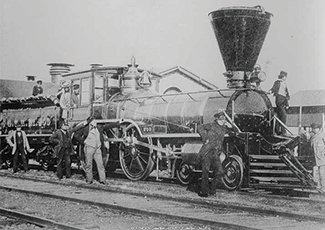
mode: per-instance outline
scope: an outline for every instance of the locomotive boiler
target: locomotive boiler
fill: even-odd
[[[121,129],[114,129],[106,135],[106,141],[109,145],[109,157],[106,168],[109,172],[121,167],[126,177],[132,180],[140,180],[145,179],[155,170],[159,179],[159,171],[166,170],[171,178],[176,178],[183,184],[187,184],[190,171],[200,171],[200,169],[183,161],[186,156],[197,154],[203,143],[197,131],[198,125],[213,121],[213,115],[223,109],[228,120],[237,129],[236,136],[225,136],[223,163],[226,175],[222,180],[224,186],[230,190],[248,187],[274,189],[315,188],[315,184],[309,170],[301,159],[293,155],[299,144],[299,137],[291,135],[279,136],[275,134],[274,127],[279,121],[275,115],[272,105],[266,93],[251,87],[249,77],[255,65],[270,25],[272,14],[259,7],[225,7],[210,13],[209,17],[218,42],[226,69],[222,77],[226,78],[228,88],[215,90],[181,93],[159,94],[154,90],[158,83],[159,75],[138,68],[133,57],[128,67],[109,67],[97,66],[85,71],[60,75],[58,65],[52,64],[53,71],[52,80],[69,82],[71,95],[78,87],[78,105],[69,108],[68,117],[71,126],[93,115],[99,124],[122,120]]]

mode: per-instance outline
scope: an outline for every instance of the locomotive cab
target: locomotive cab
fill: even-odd
[[[103,110],[104,105],[108,103],[113,96],[121,92],[120,83],[120,75],[123,71],[123,67],[113,67],[109,68],[101,67],[103,68],[98,67],[87,71],[70,74],[63,75],[62,82],[64,85],[64,82],[69,82],[69,88],[70,98],[77,97],[76,103],[71,102],[72,105],[69,110],[68,120],[73,123],[79,122],[95,114],[102,119],[107,119],[107,110]]]

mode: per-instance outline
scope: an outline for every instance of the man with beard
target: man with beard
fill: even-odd
[[[55,144],[54,150],[54,154],[57,158],[57,175],[59,179],[63,179],[63,163],[65,166],[65,174],[66,178],[70,178],[71,176],[71,159],[70,157],[72,152],[74,151],[72,141],[72,134],[77,131],[87,126],[90,121],[87,118],[87,121],[85,121],[79,124],[73,128],[70,128],[66,122],[63,122],[60,129],[56,130],[49,139],[51,143]]]

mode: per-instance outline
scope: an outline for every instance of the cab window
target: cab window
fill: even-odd
[[[94,102],[98,102],[99,103],[103,102],[104,96],[104,76],[102,75],[95,75],[95,80],[94,78],[95,82],[94,85],[95,85],[94,90],[95,96],[94,94],[95,98],[94,96]]]
[[[86,78],[81,80],[81,105],[84,105],[89,104],[90,100],[89,99],[89,78]]]
[[[108,101],[111,96],[119,92],[120,92],[119,76],[117,74],[113,74],[115,75],[108,76],[107,80],[106,95],[106,101]]]

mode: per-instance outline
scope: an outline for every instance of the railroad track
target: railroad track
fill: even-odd
[[[9,209],[3,208],[0,207],[0,216],[4,216],[9,218],[18,219],[31,224],[44,228],[60,229],[71,230],[81,230],[81,229],[70,225],[47,219],[37,216],[24,213],[18,211],[14,211]]]
[[[121,187],[103,186],[99,185],[91,186],[73,181],[67,183],[63,183],[58,181],[50,181],[28,178],[20,178],[8,176],[7,178],[0,177],[1,188],[21,192],[47,197],[75,202],[79,202],[84,204],[93,205],[106,209],[111,209],[136,214],[154,217],[199,224],[203,226],[210,226],[228,229],[265,229],[266,223],[272,223],[279,229],[290,229],[293,225],[294,228],[304,226],[321,226],[325,225],[325,218],[320,215],[307,215],[291,212],[279,211],[265,207],[251,207],[229,202],[225,202],[212,199],[205,199],[189,197],[176,196],[176,194],[163,195],[141,189],[136,191],[125,188],[119,181]],[[24,187],[18,186],[24,183]],[[126,187],[130,187],[127,183]]]

